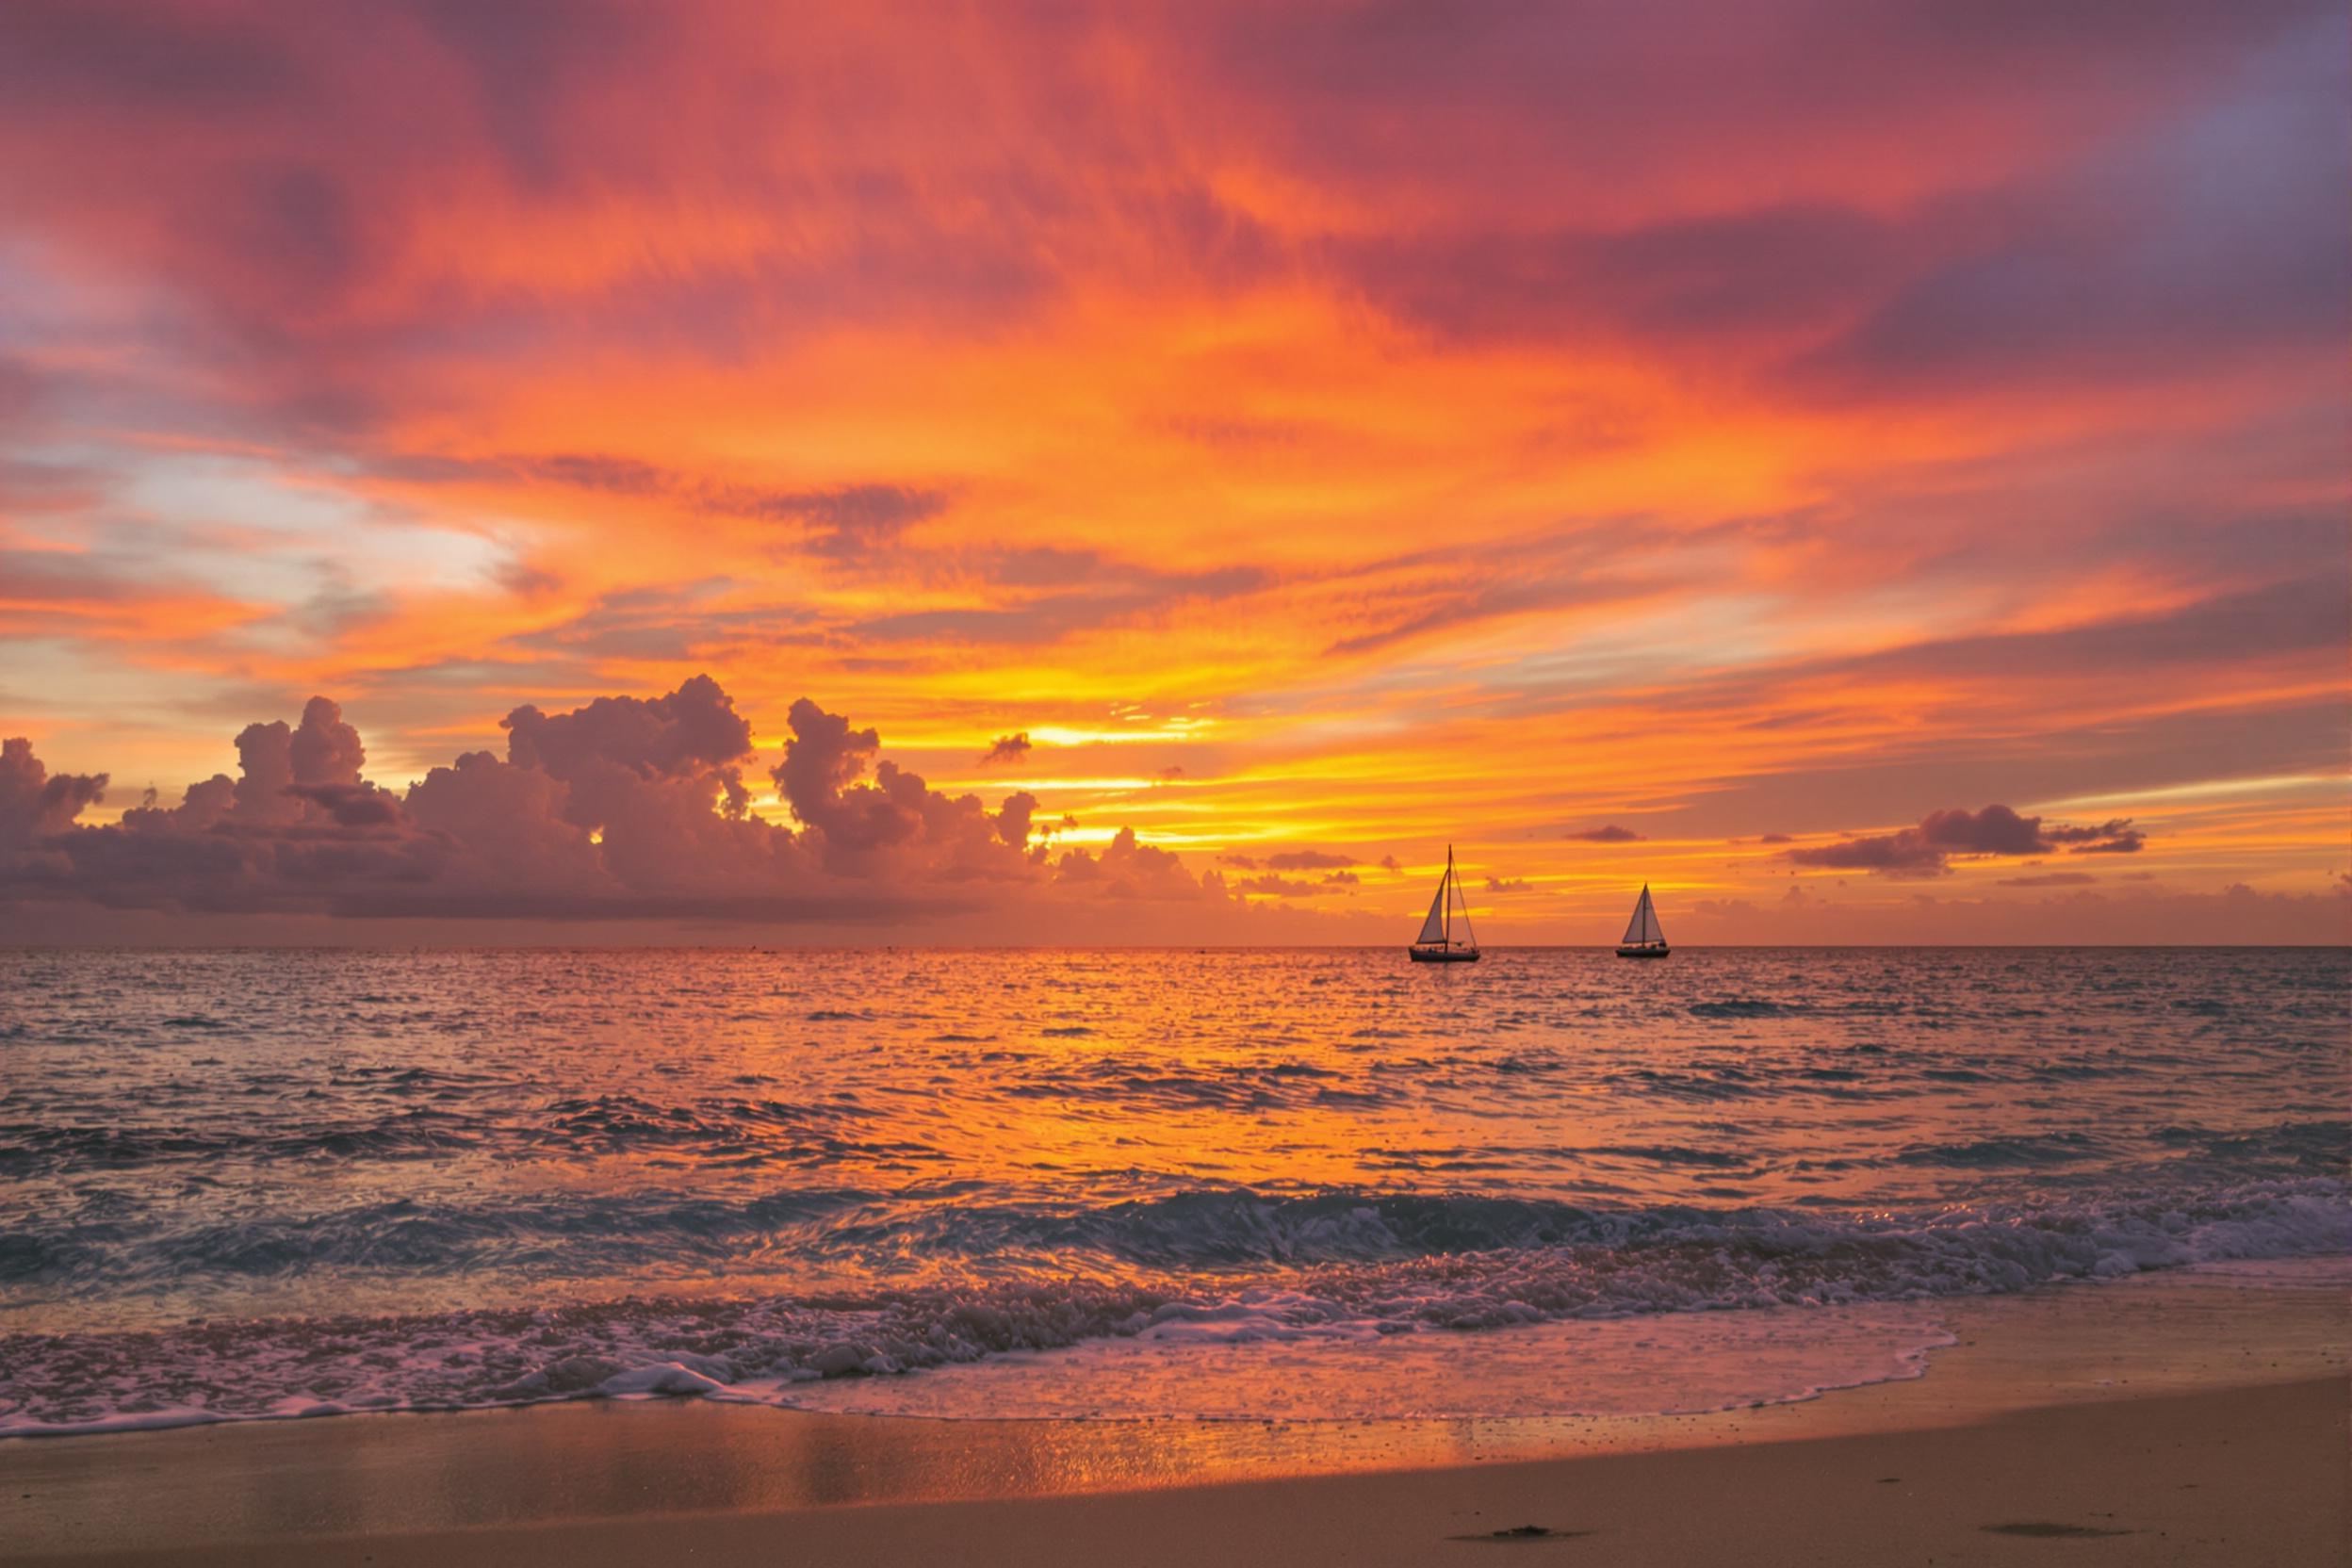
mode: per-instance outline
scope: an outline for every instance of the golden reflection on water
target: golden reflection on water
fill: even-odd
[[[928,1367],[1125,1336],[1362,1338],[1781,1302],[1895,1301],[2225,1257],[2308,1252],[2342,1234],[2342,1118],[2334,1098],[2344,961],[2335,953],[1690,952],[1665,965],[1620,965],[1605,953],[1498,950],[1474,971],[1412,965],[1395,950],[1270,952],[531,952],[28,955],[7,1004],[12,1118],[0,1424],[17,1429],[516,1402],[679,1380],[785,1402],[813,1376]],[[1460,1405],[1403,1396],[1287,1415],[1442,1413]],[[1549,1411],[1629,1408],[1575,1385]],[[1177,1380],[1152,1413],[1194,1413]]]
[[[2226,1138],[2337,1116],[2311,1058],[2341,1022],[2342,963],[2328,955],[1699,950],[1644,966],[1585,951],[1498,950],[1473,970],[1407,964],[1396,950],[1171,952],[448,951],[416,953],[74,955],[41,960],[10,1003],[16,1113],[57,1151],[18,1169],[19,1217],[84,1274],[34,1287],[18,1325],[41,1329],[42,1301],[74,1302],[61,1326],[177,1315],[392,1311],[679,1292],[902,1285],[979,1276],[1130,1273],[1141,1263],[1283,1265],[1282,1237],[1184,1232],[1201,1217],[1152,1207],[1191,1193],[1485,1194],[1611,1210],[1763,1205],[1855,1214],[2001,1197],[2195,1152],[2180,1131]]]

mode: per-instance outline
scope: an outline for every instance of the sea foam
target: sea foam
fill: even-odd
[[[1393,1200],[1340,1194],[1270,1201],[1247,1194],[1190,1194],[1162,1201],[1151,1220],[1098,1216],[1085,1229],[1141,1229],[1160,1257],[1185,1250],[1227,1260],[1237,1229],[1286,1262],[1276,1266],[885,1290],[862,1296],[645,1299],[433,1314],[207,1322],[148,1331],[0,1335],[0,1436],[368,1411],[456,1409],[587,1397],[695,1396],[863,1408],[956,1406],[958,1396],[813,1400],[792,1390],[815,1380],[884,1377],[1121,1338],[1145,1342],[1154,1352],[1257,1344],[1355,1345],[1351,1365],[1378,1340],[1569,1323],[1767,1311],[1785,1336],[1787,1309],[1850,1309],[2009,1291],[2213,1262],[2337,1255],[2352,1249],[2352,1210],[2341,1183],[2318,1179],[2016,1210],[1954,1207],[1924,1215],[1848,1217],[1770,1211],[1560,1211],[1478,1199]],[[1889,1344],[1821,1315],[1813,1354],[1782,1357],[1770,1373],[1733,1360],[1714,1381],[1687,1376],[1662,1409],[1703,1408],[1903,1374],[1934,1335],[1901,1318]],[[1498,1413],[1573,1413],[1588,1405],[1540,1411],[1541,1392],[1511,1394]],[[1422,1371],[1411,1410],[1447,1405],[1428,1391],[1427,1364],[1380,1353]],[[1765,1343],[1753,1327],[1716,1330],[1717,1348]],[[1453,1404],[1493,1404],[1502,1396],[1465,1383]],[[1412,1411],[1358,1393],[1349,1413]],[[1037,1390],[1005,1410],[1073,1396]],[[1137,1413],[1200,1414],[1179,1403]],[[1759,1377],[1778,1393],[1746,1393]],[[1530,1233],[1576,1238],[1527,1244]]]
[[[351,952],[0,955],[0,1430],[17,1433],[591,1398],[913,1399],[952,1405],[967,1381],[1007,1408],[1042,1408],[1061,1368],[1101,1361],[1166,1392],[1212,1363],[1282,1364],[1303,1408],[1358,1411],[1389,1369],[1430,1411],[1502,1400],[1513,1360],[1590,1330],[1665,1399],[1706,1399],[1636,1342],[1701,1334],[1723,1397],[1779,1396],[1908,1364],[1922,1328],[1903,1315],[1960,1297],[2352,1250],[2341,1055],[2352,1011],[2352,957],[2342,952],[1680,951],[1670,964],[1625,966],[1602,953],[1497,950],[1459,974],[1380,951],[1125,953]],[[1432,1381],[1461,1353],[1461,1387]]]

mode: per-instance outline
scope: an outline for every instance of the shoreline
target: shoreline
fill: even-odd
[[[1392,1565],[1484,1561],[1496,1549],[1645,1568],[1720,1561],[1771,1568],[1888,1563],[2169,1563],[2293,1568],[2346,1561],[2352,1526],[2344,1380],[2333,1378],[2034,1408],[1955,1427],[1392,1472],[1348,1472],[1122,1492],[551,1520],[257,1542],[203,1543],[10,1560],[96,1568],[287,1568],[317,1563],[387,1568],[482,1568],[524,1562],[602,1568],[661,1561],[1018,1564],[1022,1568],[1197,1568],[1202,1562]]]
[[[2018,1441],[2017,1464],[2090,1497],[2115,1485],[2083,1444],[2164,1440],[2184,1453],[2226,1428],[2271,1474],[2295,1477],[2311,1503],[2329,1498],[2339,1558],[2349,1481],[2344,1465],[2347,1310],[2333,1259],[2296,1267],[2171,1274],[1944,1302],[1955,1344],[1933,1352],[1926,1376],[1703,1415],[1363,1421],[982,1420],[832,1414],[694,1400],[570,1403],[494,1410],[232,1424],[0,1443],[0,1560],[165,1563],[306,1561],[631,1560],[680,1531],[661,1554],[734,1560],[788,1516],[795,1541],[825,1519],[825,1560],[904,1560],[956,1511],[1134,1532],[1126,1548],[1097,1543],[1116,1561],[1162,1538],[1249,1557],[1257,1548],[1203,1545],[1157,1497],[1317,1515],[1350,1560],[1375,1560],[1382,1539],[1364,1535],[1366,1504],[1411,1495],[1422,1513],[1590,1490],[1591,1466],[1649,1465],[1706,1493],[1737,1483],[1743,1455],[1801,1453],[1826,1484],[1872,1451],[1968,1452],[1980,1469]],[[1009,1545],[947,1560],[1060,1561]],[[1434,1541],[1397,1519],[1381,1528],[1419,1551]],[[1494,1493],[1488,1478],[1509,1473],[1534,1491]],[[2048,1433],[2027,1442],[2011,1431],[2020,1421]],[[2134,1483],[2143,1512],[2163,1500]],[[597,1557],[632,1540],[640,1554]],[[2000,1497],[1968,1494],[1980,1513]]]

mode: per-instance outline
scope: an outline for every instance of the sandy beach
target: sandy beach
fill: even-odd
[[[656,1561],[884,1563],[1477,1562],[1492,1552],[1609,1563],[2328,1563],[2345,1560],[2352,1525],[2342,1269],[2324,1264],[2269,1268],[2258,1284],[2225,1275],[2184,1275],[1952,1304],[1953,1344],[1921,1379],[1834,1393],[1807,1402],[1690,1416],[1420,1423],[952,1422],[825,1415],[695,1402],[571,1404],[502,1412],[350,1418],[11,1443],[0,1448],[10,1560],[95,1563],[614,1564]]]

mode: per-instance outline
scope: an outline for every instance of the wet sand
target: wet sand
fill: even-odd
[[[1936,1352],[1927,1378],[1831,1394],[1805,1403],[1681,1417],[1379,1423],[953,1422],[825,1415],[695,1402],[566,1405],[503,1412],[345,1418],[0,1444],[0,1556],[28,1561],[399,1564],[717,1562],[1154,1563],[1544,1561],[2341,1563],[2352,1526],[2342,1269],[2248,1286],[2229,1278],[2180,1276],[1952,1304],[1952,1348]]]

